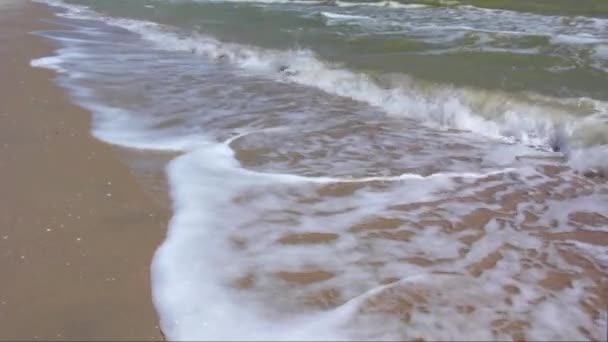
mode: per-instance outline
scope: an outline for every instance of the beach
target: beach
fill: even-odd
[[[149,280],[149,263],[156,246],[161,242],[166,228],[168,209],[143,189],[112,147],[93,138],[90,134],[90,113],[71,102],[67,93],[53,82],[56,74],[52,71],[32,68],[29,63],[32,59],[51,54],[55,46],[30,32],[57,27],[47,22],[53,16],[47,6],[26,1],[3,1],[0,6],[0,173],[3,177],[0,181],[0,268],[3,274],[0,284],[0,340],[161,340],[157,317],[151,302]]]
[[[0,285],[0,339],[142,340],[606,340],[608,327],[608,163],[608,7],[593,0],[584,9],[567,2],[398,0],[371,1],[261,0],[43,0],[0,2],[0,201],[0,268],[8,275]]]

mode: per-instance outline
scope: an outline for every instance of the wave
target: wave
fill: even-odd
[[[280,82],[291,82],[320,89],[328,93],[366,103],[382,109],[390,115],[415,119],[436,128],[465,130],[513,143],[519,143],[544,149],[558,151],[567,155],[572,151],[584,151],[589,145],[588,135],[601,136],[594,141],[608,141],[608,130],[590,132],[589,127],[607,127],[608,104],[600,101],[583,99],[588,105],[582,109],[579,105],[581,99],[563,100],[532,94],[511,94],[494,91],[427,84],[403,74],[372,75],[347,69],[337,64],[321,60],[310,50],[273,50],[238,44],[221,42],[212,37],[196,33],[185,36],[174,28],[146,21],[105,17],[101,19],[98,14],[88,13],[84,7],[72,6],[70,15],[78,17],[92,17],[137,33],[161,49],[192,52],[218,63],[228,63],[257,75],[272,78]]]
[[[177,158],[169,166],[168,171],[175,214],[171,220],[167,238],[154,256],[152,277],[155,305],[161,314],[163,332],[173,340],[353,340],[345,327],[365,304],[366,299],[383,290],[386,286],[375,287],[326,312],[306,312],[270,320],[260,307],[259,298],[248,298],[246,311],[242,307],[238,295],[220,285],[227,274],[239,272],[242,261],[236,260],[225,240],[241,224],[247,222],[248,208],[243,208],[239,215],[223,216],[225,208],[231,208],[234,196],[253,187],[271,190],[274,185],[296,189],[300,183],[326,184],[336,182],[351,182],[387,180],[382,178],[365,180],[335,179],[320,177],[301,177],[288,174],[260,173],[240,168],[234,157],[234,152],[226,142],[202,148]],[[481,174],[434,175],[431,179],[448,178],[434,181],[416,176],[402,178],[415,182],[425,181],[424,194],[451,184],[451,177],[485,177]],[[429,277],[438,281],[439,275],[413,275],[402,279],[398,283],[416,282]],[[383,333],[377,326],[370,322],[359,322],[371,331]],[[229,269],[216,267],[223,264],[228,260],[234,260]],[[294,251],[283,259],[293,259],[299,251]],[[196,263],[196,271],[192,272],[192,262]]]
[[[608,39],[596,37],[589,35],[575,35],[557,34],[559,35],[552,36],[552,40],[556,43],[568,44],[579,45],[598,44],[603,43],[607,43]]]
[[[576,108],[560,108],[548,105],[553,99],[547,99],[544,105],[539,105],[501,93],[445,86],[423,89],[419,89],[418,82],[404,75],[388,75],[384,77],[376,77],[346,69],[337,65],[319,60],[313,52],[306,50],[292,50],[288,51],[268,50],[243,45],[220,42],[211,37],[195,34],[188,38],[179,37],[168,29],[157,24],[127,20],[113,20],[115,24],[139,33],[162,48],[194,52],[216,61],[233,64],[247,70],[275,78],[280,81],[293,82],[321,89],[329,93],[368,103],[381,108],[390,114],[418,119],[436,127],[462,129],[532,145],[547,146],[556,133],[557,128],[572,133],[580,127],[578,117],[570,116],[569,111]],[[590,100],[594,105],[594,110],[606,110],[602,102]]]
[[[320,15],[328,19],[339,20],[374,20],[371,18],[366,16],[354,15],[342,14],[338,13],[326,12],[320,12]]]
[[[94,122],[94,133],[103,140],[133,147],[187,152],[172,161],[167,168],[174,215],[171,219],[166,239],[156,252],[152,264],[152,287],[154,304],[160,315],[163,333],[172,340],[354,340],[359,328],[370,339],[385,340],[397,338],[390,331],[402,331],[403,321],[373,320],[361,315],[370,302],[398,287],[409,289],[415,296],[419,287],[440,294],[429,297],[431,309],[413,319],[412,332],[406,331],[406,339],[422,336],[432,340],[451,339],[489,340],[498,337],[490,331],[497,320],[528,321],[534,329],[531,339],[559,337],[583,339],[576,326],[547,324],[557,312],[562,312],[569,322],[583,316],[577,295],[590,287],[582,279],[542,304],[539,311],[500,300],[497,284],[506,279],[524,294],[516,300],[528,299],[537,292],[536,278],[542,279],[542,270],[528,274],[533,277],[528,283],[512,275],[525,259],[509,249],[500,249],[506,256],[492,273],[492,278],[447,274],[446,270],[463,267],[445,260],[456,257],[463,246],[460,240],[430,227],[399,248],[415,255],[423,255],[430,251],[441,260],[441,274],[434,274],[396,258],[396,246],[382,239],[362,243],[345,235],[337,243],[303,248],[277,246],[274,240],[279,229],[269,223],[256,224],[256,219],[297,208],[311,214],[315,208],[347,210],[347,218],[323,215],[306,215],[306,221],[289,227],[295,231],[314,228],[338,232],[373,215],[394,214],[394,204],[438,199],[453,195],[449,191],[464,184],[473,185],[480,179],[510,173],[511,169],[478,172],[445,172],[423,176],[415,173],[357,178],[301,176],[283,173],[261,173],[241,167],[230,144],[248,134],[240,134],[219,144],[196,134],[171,134],[165,139],[146,135],[147,131],[127,132],[134,115],[89,102],[87,107],[104,118]],[[404,75],[373,76],[320,60],[313,52],[303,50],[279,51],[221,42],[211,37],[196,34],[185,38],[169,27],[148,22],[122,19],[101,18],[109,23],[137,32],[160,49],[191,53],[281,82],[294,82],[374,105],[393,115],[415,118],[444,128],[468,128],[479,133],[500,138],[562,146],[580,130],[572,109],[585,109],[584,122],[593,126],[608,119],[606,104],[590,99],[552,99],[533,94],[517,97],[510,94],[423,84]],[[337,276],[328,283],[345,292],[346,301],[329,310],[270,313],[285,298],[311,294],[287,288],[265,287],[263,275],[320,259]],[[486,234],[467,253],[468,262],[482,262],[489,251],[515,243],[521,250],[547,250],[547,263],[555,262],[553,252],[539,239],[520,230],[490,223]],[[293,202],[303,198],[292,193],[300,191],[306,196],[324,185],[391,181],[391,188],[359,190],[347,199],[326,196],[320,201]],[[370,257],[373,250],[373,262],[384,261],[391,274],[408,275],[391,284],[378,285],[378,266],[363,270],[357,263]],[[78,51],[60,49],[55,56],[32,61],[33,66],[50,68],[74,76],[68,65],[62,65],[62,57]],[[253,297],[229,285],[235,278],[250,272],[261,276]],[[593,197],[584,197],[578,207],[596,210],[604,203]],[[595,145],[587,150],[597,154],[595,161],[606,161],[605,147]],[[573,163],[589,163],[589,155],[572,150]],[[465,301],[479,304],[478,309],[465,315],[460,309]],[[528,185],[525,171],[517,170],[513,183]],[[242,236],[248,247],[242,252],[230,244]],[[101,16],[73,7],[75,17]],[[83,88],[72,87],[79,99],[88,96]],[[532,173],[540,182],[547,181],[541,174]],[[466,212],[461,202],[455,209],[459,212]],[[564,208],[548,202],[556,212]]]
[[[269,4],[306,4],[313,5],[326,3],[328,1],[322,0],[192,0],[199,2],[224,2],[247,3],[251,3],[256,4],[254,3]]]
[[[376,7],[380,7],[396,9],[396,8],[409,9],[413,9],[426,8],[430,6],[418,3],[401,3],[396,1],[386,0],[387,1],[371,2],[353,2],[339,1],[335,1],[334,4],[339,7],[359,7],[363,6]]]

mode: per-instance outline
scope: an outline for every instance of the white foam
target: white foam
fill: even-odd
[[[581,44],[583,45],[605,43],[608,42],[608,40],[596,37],[589,34],[572,35],[558,34],[560,35],[552,36],[552,40],[557,43],[570,44]]]
[[[596,46],[595,51],[596,56],[602,59],[607,60],[608,60],[608,44],[603,44]]]
[[[217,144],[196,150],[173,161],[168,168],[175,216],[171,220],[167,238],[155,255],[152,268],[155,305],[161,314],[163,332],[172,340],[233,340],[237,339],[260,340],[336,340],[351,339],[350,330],[342,331],[340,327],[349,321],[363,301],[387,287],[375,288],[355,297],[345,304],[327,313],[285,314],[279,320],[268,320],[261,305],[250,297],[246,307],[238,300],[239,294],[223,285],[227,274],[241,275],[248,263],[234,258],[226,237],[238,232],[237,227],[256,217],[256,211],[280,207],[279,202],[258,200],[237,216],[231,215],[231,202],[234,196],[253,187],[265,192],[278,190],[275,185],[295,184],[305,182],[321,184],[332,182],[372,182],[383,178],[351,180],[306,177],[252,172],[240,168],[227,144]],[[262,235],[256,235],[260,249],[250,249],[256,253],[255,262],[276,269],[297,269],[315,261],[332,264],[326,255],[334,249],[324,250],[311,247],[291,250],[291,256],[280,249],[265,248],[265,241],[273,238],[269,231]],[[453,256],[458,248],[446,237],[442,241],[440,232],[428,230],[427,235],[421,235],[411,242],[423,253],[439,253],[448,257]],[[357,248],[356,242],[341,245],[347,254],[336,260],[336,267],[347,267],[345,256],[359,258],[351,248]],[[366,195],[354,201],[369,205],[377,200]],[[410,276],[403,279],[400,284],[424,278]],[[372,206],[357,215],[375,212]],[[352,214],[344,217],[350,222],[358,218]],[[426,192],[431,191],[433,183],[426,183]],[[425,181],[420,177],[407,177],[412,180]],[[420,198],[418,194],[412,193],[408,196]],[[332,222],[337,226],[339,221],[334,218]]]
[[[569,154],[569,162],[570,166],[577,170],[582,171],[592,170],[600,173],[605,176],[608,175],[608,145],[600,145],[598,146],[594,146],[572,150]]]
[[[397,8],[410,9],[426,8],[430,6],[426,5],[417,3],[401,3],[396,1],[386,0],[385,1],[367,2],[356,2],[336,1],[335,5],[339,7],[380,7],[396,9]]]
[[[379,84],[367,75],[336,67],[317,58],[311,51],[301,50],[281,51],[260,49],[254,47],[220,42],[211,37],[195,34],[187,39],[173,32],[171,28],[151,22],[127,19],[102,18],[107,22],[141,34],[145,38],[155,43],[159,48],[182,51],[194,51],[209,58],[230,62],[246,70],[277,78],[282,81],[294,82],[318,88],[326,92],[364,102],[381,108],[393,115],[415,118],[436,127],[468,130],[481,134],[537,146],[550,146],[557,135],[562,135],[566,140],[579,129],[578,119],[569,115],[567,110],[541,106],[528,102],[514,101],[508,94],[492,93],[466,89],[456,90],[446,87],[438,87],[430,93],[421,93],[415,87],[415,83],[408,79],[403,78],[388,86]],[[361,19],[365,17],[322,12],[325,17]],[[88,12],[86,8],[70,6],[70,15],[81,16]],[[494,102],[498,105],[490,110],[472,107],[477,101],[485,107]],[[281,68],[287,72],[281,73]]]
[[[270,243],[286,232],[282,225],[256,225],[259,215],[270,220],[268,213],[294,207],[287,194],[306,185],[354,182],[395,181],[398,177],[380,177],[356,179],[293,176],[288,174],[260,173],[241,169],[227,143],[206,147],[183,156],[171,163],[169,170],[175,215],[171,222],[168,238],[155,256],[153,270],[153,284],[155,303],[161,312],[163,331],[172,339],[274,339],[285,340],[350,339],[366,335],[386,339],[421,336],[430,339],[486,339],[505,338],[488,330],[492,321],[501,318],[531,320],[530,336],[538,339],[564,337],[577,339],[582,337],[576,326],[592,329],[576,302],[582,295],[579,290],[587,280],[581,280],[580,286],[540,303],[535,311],[531,303],[545,292],[534,284],[543,278],[543,270],[519,268],[523,261],[518,250],[552,249],[528,233],[518,230],[517,225],[506,227],[493,220],[487,224],[484,237],[475,243],[464,258],[449,266],[457,271],[479,261],[506,244],[517,246],[512,250],[503,250],[497,266],[483,274],[479,280],[461,275],[439,276],[402,261],[394,263],[403,254],[442,260],[459,257],[464,244],[435,226],[415,233],[412,239],[405,242],[347,239],[327,246],[281,247]],[[280,319],[270,319],[258,301],[268,300],[263,281],[258,296],[241,298],[242,294],[223,285],[230,277],[244,274],[260,266],[267,274],[282,270],[300,270],[311,265],[320,265],[338,274],[329,283],[339,287],[350,300],[328,312],[283,313]],[[453,185],[450,178],[461,178],[462,174],[442,174],[426,177],[405,177],[408,181],[390,190],[379,192],[362,190],[351,196],[334,200],[325,197],[319,206],[325,209],[358,208],[343,215],[317,216],[298,206],[304,215],[286,231],[305,232],[312,227],[325,227],[326,231],[338,233],[367,216],[382,214],[390,204],[431,200]],[[394,288],[416,288],[419,284],[433,293],[429,305],[430,313],[416,312],[404,332],[392,320],[385,320],[379,326],[375,316],[360,316],[359,310],[371,298]],[[374,274],[379,277],[395,274],[407,275],[394,284],[368,287],[372,283],[364,268],[353,265],[362,260],[383,260],[387,265],[374,267]],[[505,306],[503,311],[495,307],[503,295],[501,284],[517,281],[512,276],[519,273],[517,284],[521,294],[512,299],[515,307]],[[241,236],[249,244],[245,258],[227,244],[231,235]],[[255,198],[237,209],[230,204],[239,193],[251,193]],[[454,311],[462,303],[475,303],[477,309],[471,317]],[[554,324],[555,311],[577,323],[573,327]],[[443,205],[442,210],[454,210],[455,215],[463,215],[462,208]],[[235,319],[242,323],[237,327],[231,326]],[[285,289],[285,300],[291,297],[289,290]],[[231,215],[233,210],[238,210],[240,215]],[[472,175],[471,181],[483,175]],[[562,311],[572,305],[575,309]]]
[[[343,14],[330,12],[320,12],[320,14],[324,17],[329,19],[340,20],[372,20],[372,18],[366,16],[354,15]]]
[[[569,116],[567,111],[509,99],[507,94],[480,92],[476,90],[456,90],[438,87],[432,92],[427,94],[419,93],[410,79],[401,79],[388,86],[382,86],[366,75],[333,66],[318,59],[312,52],[304,50],[281,51],[260,49],[248,46],[220,42],[210,37],[196,34],[189,38],[178,37],[166,28],[153,23],[122,19],[111,19],[111,23],[139,33],[163,49],[194,51],[209,58],[230,62],[244,69],[277,78],[282,81],[294,82],[318,88],[326,92],[364,102],[382,108],[390,114],[418,119],[436,127],[453,128],[471,131],[485,135],[518,141],[531,145],[550,145],[556,134],[572,133],[578,129],[577,118]],[[486,108],[495,99],[497,107],[490,111],[483,108],[472,108],[471,104],[478,102],[483,103]],[[281,68],[287,72],[281,73]]]
[[[608,44],[599,44],[594,47],[593,57],[595,58],[596,62],[594,63],[594,67],[606,73],[608,73]]]
[[[33,67],[50,69],[60,73],[66,72],[66,70],[60,66],[62,62],[62,58],[55,56],[46,56],[48,57],[43,57],[36,59],[31,60],[30,65]]]
[[[233,340],[237,339],[260,340],[324,340],[349,339],[348,335],[340,333],[339,325],[351,316],[348,308],[377,291],[373,291],[359,297],[351,303],[326,314],[285,317],[277,321],[269,321],[260,311],[255,302],[250,303],[245,310],[236,293],[221,284],[227,273],[239,274],[242,270],[235,262],[233,271],[217,265],[227,265],[226,261],[232,259],[226,238],[239,225],[251,218],[249,212],[242,212],[237,216],[227,217],[231,210],[229,204],[234,196],[248,188],[259,187],[272,189],[272,185],[307,182],[313,183],[378,181],[378,179],[347,180],[258,173],[241,169],[233,156],[233,152],[227,144],[215,144],[184,155],[170,163],[168,171],[175,214],[171,220],[167,238],[155,255],[152,268],[155,305],[161,313],[163,331],[171,340]],[[284,264],[288,261],[301,261],[309,264],[315,256],[324,260],[326,256],[309,247],[300,250],[289,259],[284,254],[281,259],[274,254],[256,257],[257,263],[266,263],[280,269],[302,266],[298,264]],[[257,201],[257,206],[273,208],[276,204]],[[250,205],[247,209],[255,213],[256,207]],[[259,253],[272,252],[264,247]],[[414,177],[418,182],[424,178]],[[262,239],[268,239],[268,235],[263,235]],[[439,243],[435,236],[432,241]],[[234,326],[236,320],[239,324]]]
[[[297,4],[312,5],[325,3],[326,1],[322,0],[316,1],[318,0],[193,0],[200,2],[224,2],[247,3],[251,3],[268,4],[272,5],[273,4]]]

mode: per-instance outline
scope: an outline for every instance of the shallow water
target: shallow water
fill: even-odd
[[[33,65],[58,70],[58,82],[71,91],[73,99],[93,112],[93,134],[100,139],[123,147],[180,154],[167,167],[173,212],[167,236],[152,262],[154,299],[165,335],[172,340],[253,339],[257,340],[440,339],[504,339],[555,340],[606,339],[606,277],[608,270],[608,187],[601,173],[606,172],[608,79],[603,51],[608,39],[608,21],[601,16],[586,17],[535,9],[517,12],[451,3],[410,3],[157,1],[69,0],[69,4],[53,1],[65,29],[38,33],[62,44],[56,55],[33,61]]]

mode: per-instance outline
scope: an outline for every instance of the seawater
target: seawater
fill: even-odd
[[[49,1],[65,28],[37,33],[61,43],[55,55],[32,61],[33,66],[56,69],[59,83],[68,89],[74,100],[93,112],[92,133],[101,140],[127,148],[180,153],[167,167],[173,211],[166,238],[152,261],[152,287],[164,334],[171,340],[221,340],[490,339],[573,340],[606,338],[606,294],[604,282],[608,268],[608,188],[602,175],[606,173],[608,100],[605,49],[608,38],[608,21],[603,17],[483,8],[460,3],[259,1]]]

